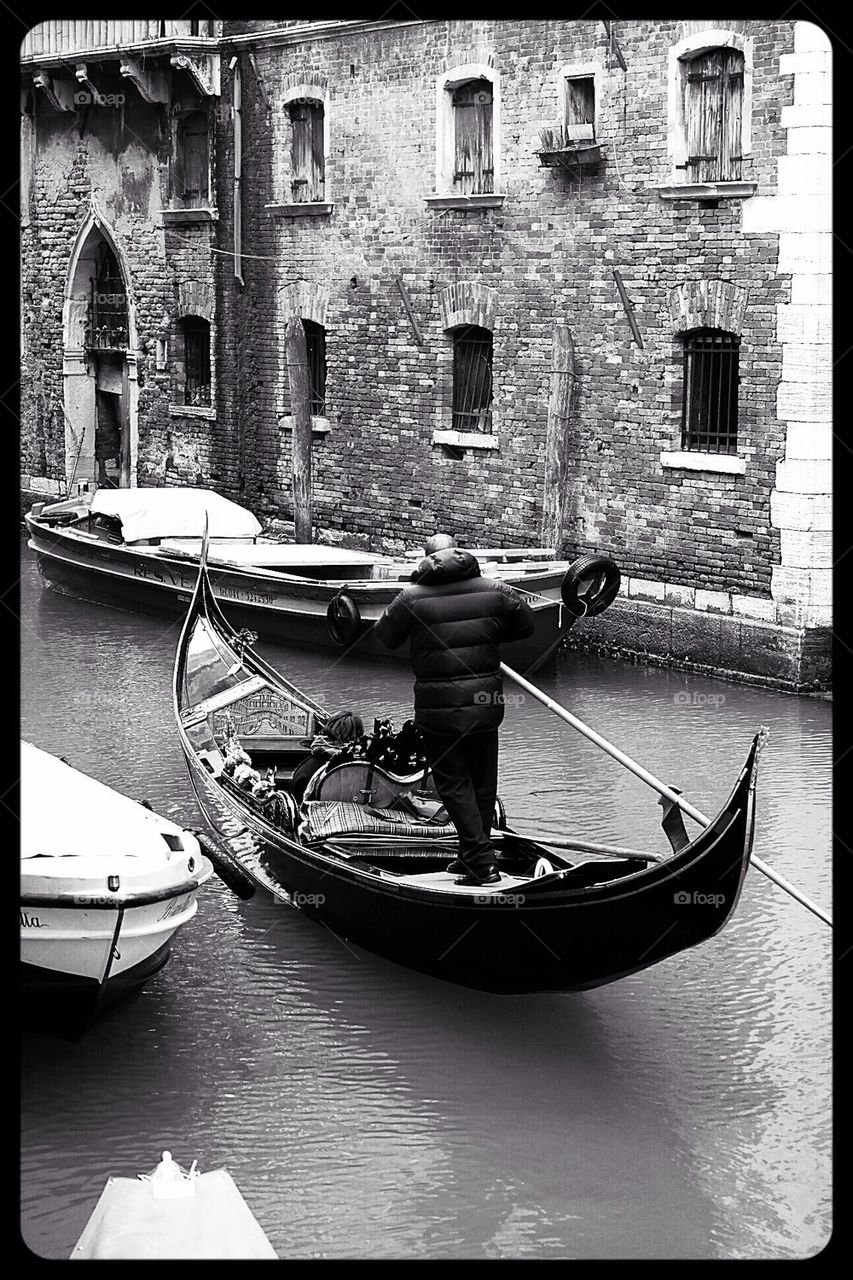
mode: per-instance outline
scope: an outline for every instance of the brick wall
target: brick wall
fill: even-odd
[[[458,21],[367,31],[255,49],[256,73],[243,56],[244,290],[223,275],[219,283],[222,366],[241,369],[219,413],[229,479],[261,514],[289,517],[290,435],[279,426],[289,408],[282,356],[285,287],[301,280],[327,287],[327,413],[332,430],[314,449],[315,521],[322,527],[410,541],[441,527],[472,541],[521,545],[539,542],[552,334],[555,321],[566,320],[574,338],[578,380],[572,436],[565,551],[608,550],[629,573],[711,589],[767,594],[780,547],[768,504],[785,436],[774,407],[781,368],[775,309],[788,298],[786,278],[777,276],[778,235],[741,235],[741,201],[721,201],[717,208],[661,200],[654,188],[671,180],[667,152],[667,52],[689,25],[675,22],[619,22],[618,40],[629,70],[622,73],[599,22]],[[739,443],[748,463],[744,477],[661,469],[660,452],[680,448],[682,365],[667,296],[677,285],[706,280],[728,280],[749,294],[741,337]],[[455,65],[489,61],[500,75],[503,208],[474,211],[436,210],[423,201],[434,190],[436,78]],[[494,336],[494,428],[500,448],[452,459],[430,441],[447,405],[448,343],[438,300],[442,290],[465,280],[487,285],[498,291]],[[326,197],[335,207],[327,217],[273,218],[265,206],[275,201],[276,103],[294,75],[329,83],[330,136]],[[581,178],[541,167],[536,153],[539,126],[558,121],[557,73],[567,63],[599,66],[598,132],[604,163]],[[753,149],[743,176],[772,191],[785,136],[777,127],[792,79],[779,74],[779,56],[792,48],[792,23],[749,24],[754,41]],[[231,243],[230,131],[223,131],[219,166],[222,245]],[[612,274],[618,268],[634,307],[644,347],[635,346]],[[403,279],[425,341],[415,342],[396,282]],[[223,111],[232,89],[224,78]]]

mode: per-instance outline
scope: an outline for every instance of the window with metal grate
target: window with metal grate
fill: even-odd
[[[480,431],[489,433],[491,426],[493,336],[490,331],[474,326],[465,326],[453,331],[453,429],[465,432]]]
[[[185,404],[197,406],[211,406],[210,323],[201,317],[192,316],[183,318],[182,325],[184,344],[185,372]]]
[[[305,331],[311,395],[310,400],[310,413],[314,416],[324,416],[326,407],[326,333],[324,327],[309,320],[303,320],[303,326]]]
[[[684,381],[682,427],[682,449],[721,453],[734,453],[737,448],[739,365],[740,338],[723,330],[699,329],[684,335]]]

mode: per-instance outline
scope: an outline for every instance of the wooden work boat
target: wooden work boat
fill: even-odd
[[[195,1160],[189,1170],[182,1169],[166,1150],[154,1171],[134,1177],[110,1177],[69,1259],[74,1261],[220,1259],[276,1259],[277,1254],[226,1168],[198,1173]]]
[[[752,848],[758,734],[726,803],[698,837],[669,855],[637,852],[627,857],[555,853],[553,848],[514,833],[497,817],[500,883],[489,889],[456,885],[446,865],[458,852],[454,833],[390,811],[407,794],[429,807],[430,775],[383,768],[372,759],[331,759],[311,779],[300,807],[287,784],[325,712],[316,702],[274,671],[228,623],[212,593],[204,557],[177,651],[173,680],[176,722],[193,787],[215,837],[207,852],[226,878],[264,887],[342,936],[383,957],[453,983],[497,993],[580,990],[611,982],[707,940],[725,925],[737,903]],[[226,769],[236,740],[259,772],[265,765],[272,771],[254,795],[237,785]]]
[[[254,515],[220,495],[204,489],[142,488],[86,491],[76,499],[47,505],[38,502],[24,518],[42,578],[58,590],[125,609],[175,617],[184,616],[194,589],[205,517],[210,521],[209,567],[212,590],[237,626],[252,629],[265,639],[305,648],[334,650],[343,654],[398,662],[407,655],[388,650],[372,636],[373,624],[409,578],[421,552],[397,558],[340,547],[280,543],[264,537]],[[521,669],[530,673],[548,659],[575,619],[561,599],[561,588],[568,566],[547,549],[473,548],[484,574],[499,576],[526,595],[536,622],[534,635],[507,647],[507,657]]]
[[[130,999],[167,963],[174,935],[196,915],[198,891],[214,872],[193,834],[28,742],[21,743],[21,848],[20,923],[22,1018],[27,1027],[72,1039],[78,1038],[97,1015]]]

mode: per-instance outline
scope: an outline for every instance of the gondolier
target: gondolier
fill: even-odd
[[[476,557],[461,549],[449,535],[439,534],[429,539],[424,548],[426,555],[412,575],[413,581],[391,602],[375,625],[375,635],[388,647],[395,650],[409,638],[414,675],[415,723],[423,734],[427,758],[440,796],[456,828],[459,839],[461,862],[448,868],[464,872],[458,884],[491,884],[500,881],[491,831],[497,791],[498,729],[504,714],[499,644],[531,636],[536,625],[531,609],[519,594],[501,580],[482,577]]]

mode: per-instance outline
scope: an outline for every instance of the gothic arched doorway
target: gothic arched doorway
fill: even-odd
[[[101,487],[129,487],[135,483],[136,459],[136,354],[132,304],[128,295],[127,273],[112,240],[93,217],[82,230],[69,269],[64,324],[64,394],[67,484],[87,480]]]

